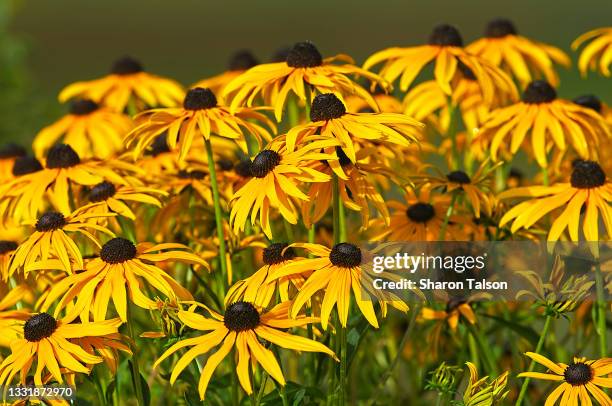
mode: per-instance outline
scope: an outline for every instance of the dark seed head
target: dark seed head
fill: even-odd
[[[25,156],[27,152],[26,152],[25,148],[17,144],[13,143],[8,143],[0,146],[0,159],[18,158],[19,157]]]
[[[40,217],[37,221],[35,227],[38,232],[47,232],[59,229],[63,227],[66,223],[64,215],[58,212],[47,212]]]
[[[346,112],[345,106],[337,96],[331,93],[320,94],[315,97],[312,103],[310,114],[311,121],[324,121],[342,117]]]
[[[316,67],[322,65],[323,61],[322,56],[316,47],[312,42],[307,41],[296,43],[290,50],[286,58],[286,62],[288,66],[298,68]]]
[[[407,208],[406,213],[407,217],[411,220],[418,223],[425,223],[432,219],[435,215],[435,210],[433,206],[428,203],[419,202],[412,205]]]
[[[111,182],[103,181],[92,188],[89,194],[89,198],[90,202],[94,203],[104,201],[114,196],[116,192],[116,188]]]
[[[453,26],[447,24],[443,24],[435,27],[430,35],[429,40],[429,45],[445,46],[449,46],[462,47],[463,43],[461,35],[457,29]]]
[[[100,258],[108,264],[116,264],[125,262],[133,259],[136,257],[137,251],[136,247],[130,240],[118,237],[110,240],[104,244],[100,252]]]
[[[178,177],[182,179],[189,179],[202,180],[206,177],[207,173],[203,171],[199,170],[194,170],[190,171],[184,170],[180,170],[178,173]]]
[[[234,166],[234,162],[229,159],[225,158],[222,158],[216,161],[216,162],[218,166],[221,171],[226,172],[232,170]]]
[[[200,88],[196,88],[190,89],[185,97],[183,105],[185,109],[190,110],[201,110],[206,109],[213,108],[217,106],[217,100],[215,95],[210,89],[206,88]]]
[[[259,178],[263,178],[277,166],[281,161],[281,156],[276,152],[272,150],[264,150],[259,152],[252,162],[251,167],[251,172],[252,176]]]
[[[523,102],[531,104],[549,103],[556,99],[557,95],[556,91],[547,81],[543,80],[537,80],[530,83],[525,90],[522,98]]]
[[[577,104],[583,107],[591,109],[601,114],[602,108],[602,104],[600,99],[594,95],[590,94],[588,95],[584,95],[576,98],[572,101]]]
[[[230,331],[239,332],[255,329],[260,323],[260,314],[253,304],[249,303],[250,302],[239,301],[228,306],[224,314],[224,324]]]
[[[606,174],[597,162],[585,160],[578,160],[573,163],[573,169],[571,177],[571,185],[576,188],[585,189],[600,187],[604,185],[606,180]]]
[[[80,158],[71,146],[66,144],[57,144],[50,149],[47,154],[47,158],[46,167],[50,169],[61,168],[67,168],[72,167],[80,163]]]
[[[331,251],[329,255],[330,262],[334,265],[339,267],[348,268],[356,267],[361,265],[362,258],[362,254],[360,249],[356,246],[352,244],[348,243],[339,243],[334,246]]]
[[[74,115],[86,115],[91,113],[95,111],[99,108],[99,105],[93,101],[89,99],[77,99],[72,102],[70,108],[70,113]]]
[[[490,21],[487,25],[485,31],[485,36],[491,38],[501,38],[510,35],[516,35],[517,33],[516,28],[511,20],[503,18],[498,18]]]
[[[274,53],[272,56],[271,61],[276,63],[281,62],[286,62],[288,56],[292,48],[288,46],[283,46],[285,47],[278,48]]]
[[[252,161],[249,159],[243,159],[235,165],[234,169],[236,173],[240,176],[244,178],[248,178],[252,177]]]
[[[281,263],[285,261],[288,261],[296,257],[295,251],[291,248],[287,248],[289,243],[274,243],[269,246],[263,250],[263,260],[266,265],[272,265]],[[285,251],[283,255],[283,250]]]
[[[134,58],[126,56],[119,59],[114,62],[111,69],[111,73],[121,75],[127,75],[141,72],[144,70],[142,64]]]
[[[57,322],[54,317],[46,313],[40,313],[29,318],[24,325],[24,336],[27,341],[32,342],[37,342],[52,335],[57,327]]]
[[[148,155],[157,156],[163,153],[171,152],[167,142],[167,134],[165,132],[157,136],[156,136],[149,149],[147,152]]]
[[[0,243],[0,255],[3,255],[16,250],[18,246],[17,242],[11,241],[1,240]]]
[[[252,67],[257,65],[259,62],[249,50],[241,50],[237,52],[230,58],[228,67],[230,71],[241,71],[246,70]]]
[[[446,177],[450,182],[462,184],[467,184],[471,183],[471,179],[470,178],[465,172],[457,170],[458,171],[453,171],[446,175]]]
[[[15,176],[22,176],[31,173],[37,172],[43,169],[42,165],[36,158],[29,156],[24,156],[16,159],[13,164],[12,173]]]
[[[592,367],[582,362],[574,363],[568,365],[564,372],[565,381],[573,386],[581,386],[585,385],[590,382],[593,378],[593,371]]]

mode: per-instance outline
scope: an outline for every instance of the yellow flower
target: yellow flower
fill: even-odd
[[[595,70],[598,68],[603,76],[610,77],[610,71],[609,66],[612,62],[612,27],[606,27],[593,30],[579,36],[572,44],[572,49],[576,50],[586,42],[591,41],[588,45],[585,46],[578,60],[578,67],[582,75],[586,75],[587,70]]]
[[[8,143],[1,146],[0,149],[0,181],[4,182],[13,177],[13,167],[16,159],[26,156],[26,150],[22,146],[12,143]]]
[[[300,327],[318,321],[318,318],[300,316],[290,320],[287,316],[291,302],[283,302],[267,312],[263,312],[251,303],[242,301],[233,303],[227,306],[223,316],[206,307],[209,316],[205,317],[194,312],[195,305],[188,311],[180,310],[177,316],[184,324],[193,329],[206,332],[206,334],[183,340],[173,345],[155,362],[154,367],[181,348],[193,347],[181,357],[173,368],[170,380],[172,384],[193,359],[199,355],[208,353],[214,348],[219,346],[216,352],[209,356],[201,372],[198,387],[201,400],[205,398],[206,389],[214,371],[235,346],[237,354],[237,362],[236,371],[240,384],[247,394],[253,394],[250,375],[250,366],[254,367],[259,363],[270,376],[284,387],[285,381],[281,368],[273,352],[260,343],[260,339],[282,348],[308,352],[321,352],[336,358],[334,352],[322,344],[304,337],[284,332],[287,328]]]
[[[184,161],[190,151],[193,143],[200,141],[200,137],[209,140],[214,135],[234,140],[243,151],[248,152],[246,135],[251,134],[261,146],[262,139],[271,141],[271,134],[257,122],[263,122],[276,132],[274,124],[264,115],[251,108],[240,108],[231,114],[228,108],[217,104],[217,98],[210,89],[196,88],[189,90],[184,100],[182,107],[173,108],[155,109],[144,112],[135,117],[137,126],[127,136],[125,140],[127,148],[133,147],[133,155],[135,159],[141,155],[160,134],[167,132],[167,143],[171,150],[179,149],[179,160]]]
[[[41,157],[45,156],[48,150],[61,139],[63,143],[70,145],[81,158],[107,158],[123,150],[123,138],[132,129],[132,121],[128,116],[115,112],[88,99],[78,99],[71,102],[70,113],[54,123],[44,128],[36,135],[32,147],[36,156]]]
[[[419,315],[419,320],[431,320],[446,321],[452,330],[456,332],[460,318],[463,318],[471,324],[476,324],[477,321],[476,316],[468,301],[456,298],[450,298],[447,303],[445,310],[437,310],[425,307],[421,311]]]
[[[554,86],[558,86],[559,80],[558,76],[554,70],[554,63],[567,67],[571,65],[570,59],[563,51],[558,48],[532,40],[518,34],[517,30],[513,22],[507,19],[501,18],[490,21],[487,25],[484,38],[478,39],[466,47],[467,51],[482,58],[503,69],[516,77],[523,87],[536,78],[543,77]]]
[[[227,71],[212,77],[200,81],[191,87],[209,88],[216,94],[220,94],[227,85],[233,80],[249,69],[259,64],[254,55],[248,50],[240,50],[232,55],[229,62]]]
[[[515,206],[504,215],[500,221],[501,227],[513,220],[511,229],[513,233],[522,227],[529,228],[547,214],[559,208],[564,208],[559,215],[554,216],[554,220],[548,234],[548,241],[557,241],[564,230],[568,230],[572,241],[579,241],[579,224],[582,216],[583,225],[582,230],[587,241],[600,241],[599,221],[602,220],[609,237],[612,236],[612,183],[606,179],[606,175],[598,162],[578,160],[574,165],[569,183],[558,183],[551,186],[531,186],[508,190],[499,195],[499,199],[505,199],[519,197],[528,197],[533,198]],[[584,207],[584,216],[581,215]]]
[[[461,63],[472,72],[481,89],[485,102],[490,105],[494,96],[496,87],[502,85],[516,93],[516,89],[508,75],[498,68],[481,58],[471,54],[464,49],[461,35],[455,27],[443,24],[435,27],[431,34],[427,45],[404,48],[389,48],[378,52],[369,57],[364,64],[364,69],[368,69],[377,64],[385,62],[379,74],[391,83],[400,77],[400,89],[406,92],[417,76],[428,63],[435,60],[434,77],[445,94],[452,95],[452,80],[460,73],[459,64]]]
[[[590,360],[574,357],[572,364],[556,363],[537,353],[527,352],[527,356],[536,362],[548,368],[549,373],[531,372],[519,373],[518,377],[539,379],[561,383],[547,398],[544,406],[553,406],[561,397],[560,406],[592,405],[591,396],[602,406],[607,406],[612,404],[610,397],[598,387],[612,388],[612,379],[605,377],[612,373],[612,358],[604,358],[597,360]]]
[[[64,88],[58,96],[59,101],[63,103],[74,98],[86,98],[108,107],[117,112],[123,112],[132,100],[138,111],[159,106],[172,107],[179,105],[184,95],[184,91],[181,85],[172,80],[145,72],[140,62],[130,57],[124,57],[115,61],[109,75],[98,79],[74,83]]]

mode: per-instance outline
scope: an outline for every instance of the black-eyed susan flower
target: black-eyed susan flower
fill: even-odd
[[[318,244],[295,243],[290,246],[305,248],[315,258],[304,258],[293,261],[275,273],[272,277],[277,278],[282,278],[294,275],[311,273],[295,298],[290,313],[292,317],[296,317],[303,306],[319,291],[323,290],[323,299],[321,305],[321,322],[323,329],[327,329],[332,310],[336,306],[340,323],[343,328],[347,326],[352,291],[358,308],[369,323],[375,328],[379,326],[373,304],[377,301],[381,308],[381,316],[386,317],[389,305],[403,312],[408,312],[408,306],[395,295],[386,291],[374,289],[373,280],[376,274],[366,267],[361,266],[371,254],[350,243],[341,243],[334,245],[331,249]]]
[[[246,50],[239,50],[231,56],[226,71],[215,76],[204,79],[196,83],[193,87],[208,88],[216,94],[221,94],[226,85],[246,71],[259,63],[257,59],[250,51],[245,49]]]
[[[14,163],[16,159],[21,157],[26,156],[27,152],[22,146],[12,143],[8,143],[0,147],[0,180],[5,181],[12,178],[12,172]]]
[[[74,304],[67,308],[70,314],[74,313],[80,316],[82,320],[89,320],[91,312],[94,321],[104,320],[111,299],[121,320],[127,321],[127,300],[142,308],[151,309],[156,307],[156,302],[144,294],[142,290],[143,281],[170,299],[192,300],[191,293],[181,286],[167,273],[154,263],[165,261],[178,261],[208,267],[207,263],[197,255],[189,252],[187,246],[171,243],[154,245],[149,243],[143,243],[136,245],[124,238],[113,238],[104,244],[100,251],[100,256],[88,261],[84,271],[70,275],[52,287],[43,305],[45,311],[58,297],[63,296],[56,308],[56,315],[74,300]]]
[[[128,135],[125,140],[127,148],[133,148],[134,159],[140,156],[160,134],[167,132],[167,145],[173,150],[178,147],[179,153],[179,160],[185,160],[194,142],[201,141],[201,137],[208,141],[214,135],[234,140],[244,152],[248,151],[246,135],[253,136],[261,146],[262,140],[271,141],[271,135],[260,123],[265,124],[275,132],[275,127],[273,122],[255,108],[239,108],[232,114],[227,107],[218,104],[216,96],[210,89],[200,88],[194,88],[189,90],[184,99],[182,107],[155,109],[143,112],[136,117],[137,126]]]
[[[216,351],[209,356],[201,372],[198,387],[201,399],[205,398],[206,391],[212,375],[223,359],[235,348],[237,355],[236,373],[243,389],[249,395],[253,393],[249,367],[254,368],[259,363],[267,373],[281,385],[286,385],[282,370],[273,352],[261,344],[260,340],[264,340],[276,346],[297,351],[312,352],[321,352],[336,358],[334,352],[322,344],[304,337],[290,334],[284,330],[294,327],[301,327],[319,320],[313,317],[300,316],[293,319],[288,318],[288,312],[291,302],[283,302],[265,313],[250,302],[241,301],[227,305],[223,316],[206,307],[209,316],[205,317],[192,311],[178,311],[178,318],[187,326],[197,331],[204,331],[206,334],[183,340],[173,345],[155,362],[154,367],[181,348],[192,347],[179,360],[172,371],[170,381],[173,385],[180,374],[196,356],[209,353],[213,348],[218,347]]]
[[[321,182],[327,182],[331,180],[330,176],[315,170],[308,166],[315,160],[335,158],[319,151],[325,148],[337,145],[336,140],[323,140],[310,137],[310,141],[304,147],[291,151],[279,142],[270,144],[267,149],[262,150],[253,158],[250,168],[252,178],[233,195],[230,217],[230,221],[235,233],[244,230],[249,214],[253,226],[259,214],[259,222],[265,234],[271,239],[272,233],[269,218],[271,209],[276,209],[286,221],[292,224],[297,224],[298,218],[298,210],[294,201],[308,201],[308,196],[300,189],[304,183]]]
[[[184,91],[181,85],[170,79],[154,75],[144,71],[142,64],[138,61],[130,57],[124,57],[115,61],[112,66],[111,73],[104,77],[93,80],[73,83],[62,90],[57,98],[63,103],[74,98],[90,99],[102,105],[107,106],[117,112],[123,112],[129,104],[133,102],[136,110],[141,111],[147,108],[160,107],[173,107],[179,105],[184,96]]]
[[[31,316],[23,325],[21,332],[23,336],[12,342],[11,353],[0,365],[0,385],[8,385],[12,383],[15,376],[19,374],[18,381],[23,385],[26,381],[33,364],[36,360],[36,368],[34,374],[34,383],[40,387],[43,383],[43,372],[46,368],[58,383],[64,383],[63,375],[79,373],[90,374],[91,368],[87,366],[102,362],[102,358],[87,353],[83,348],[70,342],[70,340],[83,337],[94,337],[117,333],[122,321],[118,319],[107,320],[93,323],[78,323],[67,317],[58,320],[49,314],[43,312]],[[6,396],[6,386],[4,393]]]
[[[252,303],[257,306],[265,308],[269,305],[275,293],[278,290],[281,302],[289,301],[290,287],[295,287],[296,291],[302,286],[305,279],[303,275],[299,275],[291,276],[279,279],[274,279],[274,274],[296,258],[296,254],[293,248],[289,247],[287,243],[274,243],[263,249],[263,259],[264,265],[249,277],[243,280],[236,282],[229,290],[226,296],[225,301],[226,306],[232,303],[240,301],[244,301]]]
[[[405,115],[390,113],[347,113],[345,106],[341,100],[334,94],[329,93],[318,95],[314,98],[310,112],[310,123],[293,127],[286,135],[286,147],[289,152],[293,151],[304,142],[304,138],[319,133],[323,138],[335,139],[351,162],[356,163],[356,149],[355,144],[360,140],[390,145],[407,147],[416,142],[420,137],[423,124]]]
[[[546,215],[558,209],[563,210],[555,216],[548,234],[548,241],[557,241],[567,228],[571,241],[579,241],[580,223],[582,217],[582,230],[586,241],[599,241],[604,234],[600,230],[599,225],[601,220],[608,236],[612,236],[612,185],[600,165],[593,161],[577,160],[574,165],[569,183],[557,183],[550,186],[530,186],[507,190],[499,195],[500,199],[527,197],[531,199],[518,204],[508,211],[500,221],[500,227],[512,221],[511,231],[514,232],[521,228],[529,228]]]
[[[485,103],[490,104],[495,93],[495,87],[503,83],[505,88],[516,90],[509,76],[492,64],[477,56],[471,54],[464,49],[461,35],[455,27],[444,24],[434,28],[431,34],[427,45],[404,48],[395,47],[379,51],[368,58],[364,64],[364,69],[369,69],[374,66],[384,62],[380,75],[391,83],[400,78],[400,87],[402,91],[406,91],[426,65],[435,60],[434,75],[436,80],[446,95],[452,95],[452,82],[456,75],[460,74],[458,67],[460,62],[472,72],[481,89]]]
[[[476,316],[469,302],[462,298],[449,298],[444,310],[438,310],[427,307],[423,308],[418,316],[420,321],[432,320],[446,322],[452,331],[456,331],[461,318],[465,319],[469,323],[474,325],[477,321]]]
[[[598,70],[606,77],[610,76],[610,69],[609,67],[612,62],[612,27],[605,27],[590,31],[578,37],[572,44],[572,49],[576,50],[588,41],[590,41],[584,48],[581,53],[578,62],[578,67],[582,75],[586,75],[587,70]]]
[[[123,150],[123,139],[132,127],[132,121],[128,116],[115,112],[88,99],[78,99],[72,101],[69,114],[52,124],[42,129],[35,137],[32,147],[37,157],[44,157],[49,149],[60,141],[71,146],[81,158],[107,158]]]
[[[561,383],[546,397],[546,406],[552,406],[560,400],[560,405],[565,406],[592,405],[591,397],[596,400],[599,405],[603,406],[612,405],[612,399],[600,388],[612,388],[612,380],[607,377],[612,371],[612,358],[604,358],[597,360],[588,360],[584,358],[574,357],[573,363],[567,364],[554,362],[539,354],[527,351],[526,355],[534,361],[546,367],[550,371],[545,373],[537,372],[525,372],[518,374],[518,377],[538,379]]]
[[[128,345],[124,344],[127,338],[117,332],[96,336],[87,336],[75,338],[70,341],[85,350],[88,354],[102,358],[104,363],[113,375],[117,372],[119,361],[119,356],[118,351],[131,355],[133,354]]]
[[[609,141],[610,131],[607,124],[600,115],[593,111],[566,100],[558,99],[555,89],[547,82],[538,80],[530,83],[525,90],[521,101],[510,106],[494,110],[475,137],[474,142],[489,146],[492,159],[497,161],[500,152],[511,157],[522,147],[534,156],[539,166],[545,169],[549,164],[548,152],[554,146],[560,152],[566,151],[569,144],[580,158],[598,157],[598,149]],[[530,143],[526,138],[530,134]]]
[[[352,58],[343,54],[324,59],[313,43],[309,42],[299,42],[294,45],[283,62],[262,64],[252,68],[232,81],[224,88],[223,97],[231,97],[230,107],[232,111],[238,111],[239,107],[244,105],[251,106],[257,96],[261,95],[265,104],[273,107],[276,119],[280,122],[282,118],[284,107],[291,92],[295,95],[304,103],[311,103],[313,97],[319,94],[332,93],[342,100],[344,96],[355,95],[365,100],[377,112],[378,107],[371,94],[351,77],[362,77],[386,90],[390,88],[386,81],[377,75],[355,66]],[[306,100],[309,93],[311,98]]]
[[[504,18],[498,18],[489,22],[486,27],[484,37],[473,42],[466,47],[467,51],[484,59],[503,69],[514,76],[524,86],[534,79],[542,77],[554,86],[558,85],[559,80],[554,68],[554,63],[568,68],[572,64],[568,56],[559,48],[530,39],[519,34],[513,22]]]
[[[24,275],[33,270],[46,269],[60,269],[70,274],[75,269],[83,269],[83,259],[79,247],[69,234],[79,234],[97,246],[101,246],[99,240],[91,231],[97,231],[111,236],[115,236],[111,231],[104,227],[91,222],[92,219],[114,215],[89,214],[80,209],[66,216],[61,213],[53,211],[46,212],[33,223],[34,231],[26,240],[19,244],[11,259],[8,272],[9,276],[19,269],[23,268]],[[56,268],[49,265],[54,261],[60,265]]]
[[[0,346],[5,347],[10,347],[11,343],[17,338],[21,332],[20,325],[20,321],[26,321],[30,316],[30,312],[23,309],[13,309],[13,307],[25,297],[28,291],[26,285],[19,285],[11,289],[6,283],[0,281]]]

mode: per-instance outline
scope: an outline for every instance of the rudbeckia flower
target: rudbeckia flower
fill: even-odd
[[[70,113],[54,123],[42,129],[35,137],[32,147],[36,156],[41,157],[46,156],[47,151],[60,141],[71,146],[80,157],[87,158],[95,157],[103,159],[111,156],[123,149],[123,138],[132,129],[132,122],[129,117],[101,106],[89,99],[78,99],[71,102]]]
[[[251,303],[242,301],[233,303],[227,306],[223,316],[208,308],[209,318],[190,311],[179,310],[178,318],[187,326],[197,331],[204,331],[206,334],[180,341],[168,349],[155,363],[154,368],[178,350],[189,346],[193,347],[181,357],[173,369],[170,378],[172,384],[193,359],[199,355],[208,353],[218,345],[217,351],[210,355],[202,369],[198,385],[200,397],[204,399],[209,382],[215,370],[234,347],[237,354],[236,374],[243,389],[249,395],[253,393],[249,367],[254,368],[259,363],[268,374],[282,386],[286,383],[280,366],[273,352],[261,344],[260,340],[264,340],[276,346],[302,352],[322,352],[337,359],[333,351],[320,343],[298,335],[292,335],[284,330],[294,327],[301,327],[317,321],[317,318],[300,316],[290,320],[287,315],[291,302],[283,302],[265,313]]]
[[[232,81],[224,88],[223,97],[231,97],[230,111],[238,111],[239,107],[243,105],[251,106],[257,96],[261,95],[265,104],[273,107],[276,119],[280,122],[282,118],[284,107],[291,91],[304,103],[311,103],[313,97],[318,94],[332,93],[342,100],[346,96],[355,95],[365,100],[373,110],[378,111],[378,106],[370,93],[349,76],[362,77],[386,90],[391,89],[386,81],[377,75],[355,66],[352,58],[346,55],[337,55],[333,57],[323,59],[315,45],[310,42],[300,42],[295,44],[286,57],[286,61],[282,62],[263,64],[253,67]],[[310,99],[307,100],[307,86],[310,91]]]
[[[572,241],[579,241],[579,227],[582,216],[582,230],[587,241],[599,241],[602,237],[599,230],[599,224],[601,219],[610,238],[612,234],[612,183],[608,180],[604,171],[598,163],[591,161],[577,160],[574,165],[569,183],[558,183],[551,186],[531,186],[508,190],[499,195],[500,200],[519,197],[527,197],[532,198],[519,204],[507,212],[500,221],[501,227],[513,220],[511,228],[512,233],[521,228],[529,228],[547,214],[559,208],[564,208],[560,214],[554,216],[554,220],[548,234],[548,241],[557,241],[566,228]]]
[[[345,106],[341,100],[332,93],[318,95],[314,98],[310,112],[310,123],[293,127],[286,135],[286,147],[289,152],[294,151],[296,147],[304,143],[303,139],[314,134],[319,134],[324,138],[335,139],[351,162],[356,163],[356,151],[355,144],[359,141],[397,145],[407,147],[419,139],[423,124],[403,114],[385,113],[347,113]]]
[[[497,161],[500,150],[511,155],[515,155],[519,148],[527,146],[526,135],[531,134],[531,141],[529,150],[534,156],[539,166],[545,169],[548,165],[548,152],[553,144],[561,152],[566,151],[568,142],[578,155],[584,159],[597,156],[598,150],[610,137],[610,131],[606,123],[600,115],[593,111],[566,100],[558,99],[555,89],[545,81],[534,81],[529,84],[523,94],[522,101],[507,107],[501,108],[492,112],[489,119],[476,134],[474,142],[489,146],[492,159]]]
[[[216,94],[221,94],[226,85],[246,71],[259,63],[253,54],[248,50],[240,50],[231,56],[229,62],[227,71],[215,76],[197,82],[193,87],[208,88]]]
[[[21,157],[26,156],[27,152],[22,146],[12,143],[8,143],[0,147],[0,180],[5,181],[12,178],[12,172],[14,163],[16,159]]]
[[[497,67],[481,58],[471,54],[463,48],[463,41],[460,33],[455,27],[448,25],[439,25],[432,31],[427,45],[404,48],[396,47],[377,52],[368,58],[364,64],[364,69],[368,69],[380,63],[385,62],[379,74],[391,83],[400,77],[400,87],[402,91],[406,92],[417,76],[426,65],[435,60],[434,77],[446,95],[452,95],[452,81],[461,71],[457,68],[460,62],[472,72],[481,89],[485,102],[490,105],[495,93],[495,87],[501,84],[506,88],[516,90],[509,76]]]
[[[149,309],[155,308],[156,303],[141,291],[143,281],[170,299],[192,300],[191,294],[154,263],[165,261],[179,261],[209,267],[199,256],[189,252],[186,246],[172,243],[155,245],[147,243],[135,245],[125,238],[113,238],[104,244],[100,251],[100,256],[89,261],[84,271],[76,273],[65,278],[53,287],[43,305],[43,310],[47,310],[58,297],[63,296],[56,308],[56,315],[76,298],[74,304],[68,307],[69,314],[80,314],[81,320],[88,320],[91,311],[94,320],[104,320],[111,299],[121,320],[127,321],[127,300],[142,308]]]
[[[251,170],[252,178],[233,195],[230,222],[235,233],[244,230],[246,222],[250,214],[252,224],[254,225],[258,215],[260,224],[267,237],[272,238],[272,232],[269,219],[271,208],[277,209],[285,220],[292,224],[297,224],[298,214],[294,200],[301,201],[308,201],[308,196],[299,188],[303,183],[322,182],[327,182],[331,180],[330,176],[310,168],[309,164],[314,160],[327,159],[333,159],[331,155],[320,152],[324,148],[337,145],[336,140],[311,139],[303,148],[291,152],[279,142],[270,144],[267,149],[261,151],[252,159]]]
[[[447,303],[445,310],[437,310],[426,307],[422,309],[418,317],[420,321],[432,320],[443,321],[447,322],[452,331],[456,331],[461,317],[471,324],[475,324],[477,321],[476,316],[469,302],[465,300],[461,300],[457,298],[450,298]]]
[[[606,77],[610,77],[610,69],[609,67],[612,62],[612,27],[606,27],[590,31],[578,37],[572,44],[572,49],[576,50],[586,42],[591,41],[583,49],[578,61],[578,67],[582,75],[586,75],[587,70],[598,70]]]
[[[98,231],[114,237],[112,232],[106,228],[91,222],[90,220],[113,215],[89,214],[80,209],[67,216],[57,212],[51,211],[44,213],[33,225],[35,230],[25,241],[20,244],[12,256],[8,272],[9,276],[22,266],[25,274],[33,270],[49,268],[48,263],[51,259],[59,261],[60,266],[53,269],[60,269],[70,274],[73,270],[73,263],[77,270],[83,268],[83,258],[79,248],[75,242],[67,233],[78,233],[85,237],[99,247],[100,243],[92,231]]]
[[[58,96],[59,101],[63,103],[74,98],[90,99],[98,103],[108,107],[117,112],[123,112],[130,102],[134,102],[135,106],[138,111],[159,106],[172,107],[179,105],[184,96],[184,90],[180,84],[170,79],[158,76],[145,72],[140,62],[130,57],[123,57],[114,62],[109,75],[98,79],[74,83],[64,88]]]
[[[559,79],[554,69],[554,63],[567,67],[571,65],[570,59],[563,51],[556,47],[538,42],[519,35],[514,23],[507,19],[501,18],[490,21],[487,25],[485,31],[485,37],[477,40],[466,47],[466,51],[481,57],[516,77],[523,87],[532,81],[534,77],[543,77],[554,86],[558,85]]]
[[[376,328],[380,327],[372,304],[376,301],[380,304],[382,317],[386,317],[388,304],[402,312],[408,312],[408,306],[393,294],[382,290],[374,289],[373,280],[376,275],[370,270],[362,266],[366,256],[371,254],[350,243],[340,243],[335,245],[330,249],[319,244],[301,243],[295,243],[290,246],[306,249],[315,258],[303,258],[288,264],[274,274],[273,278],[284,278],[301,274],[311,273],[295,298],[291,307],[290,315],[295,318],[301,309],[317,292],[322,290],[323,298],[321,306],[321,325],[326,331],[334,305],[337,309],[340,323],[343,327],[347,326],[352,291],[358,308],[369,323]],[[379,274],[391,278],[394,277],[387,273]]]
[[[30,316],[29,311],[23,310],[12,310],[11,308],[24,298],[28,290],[25,285],[19,285],[14,288],[9,289],[8,285],[0,281],[0,346],[5,347],[10,347],[11,343],[16,340],[21,332],[19,322],[27,320]]]
[[[568,365],[563,363],[556,363],[537,353],[528,352],[524,354],[549,370],[545,373],[535,372],[525,372],[518,374],[518,377],[539,379],[561,383],[546,397],[546,406],[553,405],[561,398],[560,406],[592,405],[591,397],[596,400],[599,405],[603,406],[612,405],[612,400],[601,388],[612,388],[612,380],[606,376],[612,373],[612,358],[604,358],[597,360],[587,360],[583,358],[574,357],[573,362]]]
[[[71,340],[84,337],[96,337],[117,333],[122,321],[115,319],[91,323],[78,323],[73,319],[69,318],[57,319],[46,313],[38,313],[30,317],[23,325],[22,331],[23,337],[13,341],[11,347],[11,353],[0,365],[0,385],[5,387],[4,395],[6,396],[6,388],[12,383],[15,376],[19,373],[19,382],[24,385],[35,360],[36,368],[34,375],[34,383],[38,386],[42,386],[43,374],[45,367],[59,384],[64,383],[63,374],[90,373],[91,368],[85,365],[101,363],[103,358],[89,354],[81,347],[71,342]]]
[[[167,143],[171,150],[179,149],[179,160],[184,161],[193,143],[201,137],[208,140],[214,135],[234,140],[244,152],[248,152],[246,136],[251,134],[261,146],[262,139],[271,141],[271,134],[257,122],[265,123],[275,132],[275,126],[264,114],[257,112],[257,108],[239,108],[232,114],[227,107],[218,105],[216,95],[209,89],[195,88],[189,90],[181,107],[148,110],[136,116],[137,127],[128,134],[125,141],[127,148],[133,147],[133,154],[135,159],[145,151],[158,135],[167,132]]]
[[[302,275],[291,276],[279,279],[274,279],[274,274],[288,264],[296,259],[296,252],[286,243],[274,243],[263,250],[263,258],[264,266],[258,270],[246,279],[237,282],[230,288],[226,296],[225,301],[226,306],[237,301],[245,301],[264,308],[268,306],[274,296],[275,292],[279,292],[281,302],[289,301],[289,291],[291,286],[295,287],[296,291],[302,286],[305,279]]]

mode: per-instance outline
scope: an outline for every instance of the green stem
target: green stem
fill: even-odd
[[[452,216],[455,204],[458,196],[457,193],[453,193],[453,195],[450,204],[448,208],[442,225],[440,229],[438,241],[444,241],[447,227],[451,216]]]
[[[268,375],[264,370],[263,372],[262,381],[256,398],[255,405],[255,406],[259,406],[261,402],[263,396],[265,392],[265,388],[267,384],[268,376]]]
[[[542,171],[543,181],[543,185],[548,187],[549,183],[548,169],[545,167],[544,167],[540,170]]]
[[[334,173],[332,176],[332,191],[333,227],[333,232],[334,244],[341,242],[340,219],[340,206],[339,183],[337,175]]]
[[[346,401],[346,393],[347,387],[346,383],[347,371],[347,328],[340,326],[340,338],[339,336],[340,343],[340,376],[339,380],[340,388],[340,400],[339,404],[343,406],[347,404]]]
[[[133,304],[128,301],[127,312],[127,317],[128,321],[127,324],[129,337],[131,338],[133,344],[132,351],[132,360],[131,364],[132,370],[133,385],[136,398],[138,402],[138,405],[143,406],[145,405],[144,399],[142,391],[141,380],[138,358],[138,347],[136,344],[136,338],[134,328],[135,321],[133,317],[133,313],[132,308]]]
[[[219,262],[221,269],[221,275],[217,276],[218,283],[223,294],[225,293],[227,286],[227,273],[228,271],[226,259],[226,249],[223,225],[222,209],[221,207],[219,190],[217,180],[214,157],[212,147],[210,140],[204,139],[207,153],[209,171],[211,179],[211,187],[213,195],[215,218],[216,223],[217,237],[219,241]]]
[[[552,315],[547,315],[545,321],[543,328],[541,332],[540,337],[535,350],[535,353],[540,354],[544,345],[549,330],[551,325],[552,319]],[[525,378],[523,383],[515,406],[520,406],[526,394],[530,378]],[[532,360],[529,365],[528,372],[532,372],[535,367],[536,362]]]
[[[597,331],[599,338],[599,349],[601,358],[605,358],[609,356],[607,349],[606,318],[606,304],[604,290],[604,281],[601,269],[600,259],[596,258],[595,272],[596,286],[596,293],[597,299],[596,303],[598,316],[597,319]]]
[[[476,343],[482,354],[483,361],[489,371],[490,375],[497,375],[498,373],[494,355],[491,351],[491,346],[487,343],[482,334],[479,328],[472,324],[467,323],[468,330],[473,337]]]

